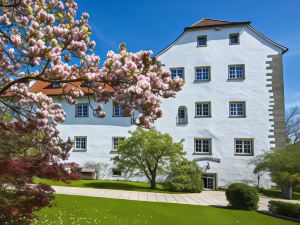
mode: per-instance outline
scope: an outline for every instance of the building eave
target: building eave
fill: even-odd
[[[259,36],[271,44],[281,49],[282,50],[282,54],[286,53],[288,50],[288,48],[275,42],[268,38],[260,32],[255,29],[255,28],[250,25],[247,26],[247,27],[257,34]]]
[[[235,22],[219,25],[213,25],[197,26],[185,27],[184,29],[185,31],[192,30],[208,29],[208,28],[225,27],[239,26],[244,25],[249,25],[252,23],[249,21],[245,21],[247,22]]]

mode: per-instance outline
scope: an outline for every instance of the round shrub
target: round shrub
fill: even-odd
[[[226,191],[226,197],[232,207],[237,209],[254,210],[258,208],[259,197],[258,194],[257,190],[255,188],[243,183],[234,183],[229,186]]]
[[[172,166],[172,171],[171,173],[165,182],[164,186],[168,190],[176,192],[201,192],[203,189],[202,171],[201,169],[196,162],[192,161],[185,160]]]

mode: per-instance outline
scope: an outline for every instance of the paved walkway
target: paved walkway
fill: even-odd
[[[229,205],[226,199],[225,192],[221,191],[204,191],[201,193],[196,193],[174,194],[164,193],[142,192],[135,191],[117,190],[105,189],[85,188],[73,187],[53,186],[54,190],[59,194],[74,195],[86,196],[97,197],[109,198],[120,199],[133,200],[155,202],[173,203],[184,204],[200,205],[223,206]],[[268,202],[273,199],[261,195],[259,205],[259,210],[267,210]],[[286,201],[300,203],[300,201],[294,200],[281,200]]]

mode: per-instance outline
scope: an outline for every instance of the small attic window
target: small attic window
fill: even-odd
[[[197,39],[197,47],[206,47],[207,45],[207,36],[206,35],[204,36],[198,36]]]
[[[60,88],[60,84],[58,83],[52,83],[50,87],[54,89]]]
[[[230,34],[229,37],[229,44],[231,45],[235,45],[239,44],[239,34],[235,33],[236,34]]]

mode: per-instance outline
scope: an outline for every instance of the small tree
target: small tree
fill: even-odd
[[[300,110],[297,106],[289,109],[286,114],[286,135],[288,144],[293,144],[297,143],[300,139]]]
[[[115,164],[117,164],[118,168],[122,170],[123,169],[135,171],[145,174],[151,185],[152,190],[156,188],[156,179],[158,175],[164,174],[170,171],[170,164],[177,160],[181,160],[185,154],[183,150],[183,140],[177,143],[173,142],[172,137],[168,134],[163,134],[155,130],[150,130],[146,131],[138,127],[136,131],[130,131],[131,137],[123,141],[118,145],[118,149],[119,155],[113,158]]]
[[[283,198],[288,198],[288,199],[292,198],[292,187],[300,183],[300,151],[299,146],[294,145],[290,145],[285,149],[277,149],[267,152],[258,158],[254,171],[256,173],[263,171],[269,171],[273,182],[277,183],[281,188],[283,194]]]

